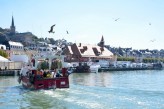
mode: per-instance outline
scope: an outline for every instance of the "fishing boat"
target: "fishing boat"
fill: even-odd
[[[48,89],[65,88],[69,88],[69,76],[70,72],[63,66],[62,65],[61,56],[53,53],[44,54],[46,55],[41,54],[33,56],[33,57],[29,63],[23,66],[20,72],[20,77],[19,75],[18,82],[23,84],[22,85],[22,86],[29,89],[35,89],[33,90],[44,89]]]

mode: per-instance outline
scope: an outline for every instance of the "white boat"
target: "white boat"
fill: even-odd
[[[90,64],[90,72],[93,73],[98,73],[98,69],[102,67],[101,66],[97,64],[96,66],[96,64],[92,64],[91,66]]]

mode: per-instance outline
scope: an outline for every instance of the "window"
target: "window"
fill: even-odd
[[[2,51],[4,49],[2,45],[1,47]]]
[[[45,47],[43,50],[44,51],[46,51]]]

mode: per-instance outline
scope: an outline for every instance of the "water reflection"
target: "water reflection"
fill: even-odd
[[[91,86],[99,86],[108,87],[112,84],[111,81],[112,83],[112,78],[110,73],[84,73],[86,74],[80,73],[73,73],[75,74],[71,75],[70,79],[70,83],[82,85]]]

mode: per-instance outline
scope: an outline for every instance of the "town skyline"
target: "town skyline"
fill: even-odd
[[[77,1],[79,2],[73,0],[60,2],[58,1],[41,1],[41,2],[29,0],[30,1],[23,1],[17,0],[9,2],[4,0],[0,1],[1,7],[0,13],[5,13],[1,18],[0,26],[3,28],[9,28],[11,24],[11,18],[13,14],[16,30],[21,33],[22,32],[31,32],[39,38],[43,37],[44,38],[65,39],[69,42],[96,44],[101,40],[102,35],[104,36],[105,44],[114,47],[121,47],[126,48],[131,47],[134,49],[163,49],[164,44],[163,43],[164,40],[163,35],[164,33],[162,29],[164,16],[162,14],[163,10],[164,10],[162,6],[164,3],[162,0],[154,1],[147,0],[141,1],[141,0],[133,2],[128,0],[124,2],[119,0],[115,1],[109,1],[105,0],[101,1]],[[54,28],[55,34],[49,34],[48,32],[53,24],[57,24]],[[33,5],[38,4],[39,5]],[[66,33],[69,32],[69,34]]]

